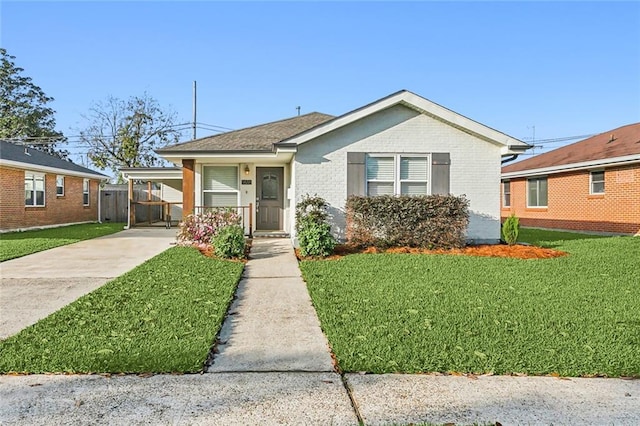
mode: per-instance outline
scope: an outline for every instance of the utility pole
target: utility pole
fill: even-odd
[[[193,82],[193,119],[192,126],[193,134],[192,139],[196,140],[196,133],[197,111],[197,85],[195,79]]]

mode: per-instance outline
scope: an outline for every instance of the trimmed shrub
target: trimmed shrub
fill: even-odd
[[[328,222],[328,215],[326,211],[326,202],[322,197],[314,196],[304,195],[302,199],[296,206],[296,222],[295,227],[302,256],[327,256],[331,254],[335,246],[335,240],[331,232],[331,227]]]
[[[502,226],[502,235],[504,240],[508,245],[512,245],[516,244],[519,232],[519,218],[515,214],[511,214],[510,216],[506,218]]]
[[[300,256],[321,256],[323,257],[332,254],[335,246],[335,240],[331,233],[331,226],[327,223],[320,223],[310,222],[301,228],[297,235],[300,247]]]
[[[179,230],[177,236],[178,242],[184,245],[192,245],[190,244],[205,245],[210,244],[213,237],[217,235],[221,228],[233,225],[239,225],[241,222],[241,217],[234,209],[226,208],[211,208],[200,214],[191,214],[186,217],[184,221],[179,224]]]
[[[465,196],[442,195],[420,196],[397,196],[386,195],[373,197],[357,196],[349,196],[346,205],[347,227],[347,242],[355,246],[364,247],[372,246],[383,248],[398,246],[418,247],[431,249],[438,248],[456,248],[465,246],[465,233],[469,219],[468,207],[469,203]]]
[[[245,254],[246,242],[244,236],[244,231],[242,227],[238,225],[230,225],[220,229],[216,236],[213,237],[212,242],[215,255],[221,258],[244,258]]]

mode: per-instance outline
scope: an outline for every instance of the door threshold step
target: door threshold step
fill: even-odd
[[[256,238],[289,238],[290,234],[286,232],[282,231],[254,231],[253,233],[253,237]]]

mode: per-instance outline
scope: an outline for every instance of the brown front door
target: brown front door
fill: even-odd
[[[257,178],[256,197],[256,213],[257,219],[256,230],[282,230],[282,218],[284,191],[283,178],[284,172],[282,167],[258,167],[256,174]]]

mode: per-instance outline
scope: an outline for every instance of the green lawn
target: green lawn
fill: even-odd
[[[48,372],[130,372],[196,372],[201,370],[225,315],[243,268],[243,263],[213,259],[203,256],[194,248],[173,247],[127,273],[4,341],[0,342],[0,373],[15,372],[41,373]]]
[[[124,223],[93,223],[91,224],[83,224],[38,230],[19,232],[6,233],[0,234],[0,262],[60,246],[115,233],[123,230]]]
[[[342,369],[346,371],[389,372],[446,372],[554,374],[565,376],[599,375],[616,376],[640,376],[640,238],[626,237],[603,238],[587,235],[523,229],[520,239],[569,252],[569,256],[542,260],[525,260],[447,255],[361,254],[347,256],[339,260],[302,261],[301,268],[322,325]]]

